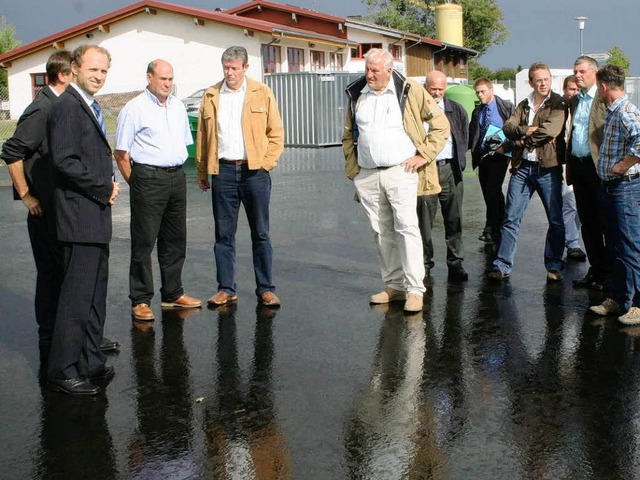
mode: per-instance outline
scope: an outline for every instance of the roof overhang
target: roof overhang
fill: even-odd
[[[281,28],[272,28],[272,34],[274,38],[285,38],[304,41],[343,48],[350,46],[357,46],[358,42],[351,41],[351,40],[317,34],[306,31],[298,31]]]

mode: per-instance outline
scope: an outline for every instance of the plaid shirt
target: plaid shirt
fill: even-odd
[[[603,137],[603,142],[600,149],[597,167],[599,177],[603,180],[611,180],[619,177],[610,173],[614,165],[623,160],[629,155],[637,157],[640,162],[640,110],[629,101],[628,97],[624,95],[614,101],[607,109]],[[626,174],[634,174],[640,171],[637,163],[628,170]]]

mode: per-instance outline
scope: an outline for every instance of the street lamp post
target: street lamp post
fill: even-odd
[[[579,32],[580,40],[580,55],[581,57],[584,53],[583,46],[583,33],[585,26],[586,20],[588,20],[588,18],[584,16],[580,16],[575,18],[575,19],[578,23]]]

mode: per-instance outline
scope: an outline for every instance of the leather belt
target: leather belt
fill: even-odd
[[[589,156],[581,157],[577,157],[572,155],[573,159],[577,161],[579,163],[585,163],[592,162],[592,158],[589,154]]]
[[[226,159],[222,158],[224,159],[220,159],[220,162],[234,165],[239,166],[247,164],[248,161],[246,160],[236,160]]]
[[[437,165],[440,166],[447,165],[445,164],[450,164],[453,160],[453,158],[450,158],[446,159],[436,160]]]
[[[168,167],[156,166],[152,165],[137,163],[134,162],[134,165],[140,167],[151,170],[156,170],[164,171],[170,173],[177,171],[183,168],[183,165]]]
[[[626,181],[631,181],[640,178],[640,173],[633,173],[635,174],[630,174],[617,177],[605,180],[602,181],[602,185],[607,186],[617,185],[618,183]]]

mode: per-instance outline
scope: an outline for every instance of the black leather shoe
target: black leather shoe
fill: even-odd
[[[608,279],[600,279],[602,280],[597,280],[592,283],[588,288],[594,290],[603,292],[611,290],[610,289],[610,285],[611,287],[610,280]]]
[[[592,288],[594,284],[595,284],[602,280],[590,271],[589,270],[586,275],[578,279],[574,279],[572,283],[574,287],[579,288]]]
[[[468,279],[468,274],[465,270],[461,265],[449,268],[448,274],[448,278],[451,280],[456,281],[467,281]]]
[[[93,385],[88,379],[78,377],[77,378],[65,379],[49,379],[47,383],[47,388],[53,391],[64,393],[69,395],[84,396],[91,396],[96,395],[101,391],[100,387]]]
[[[115,351],[119,350],[119,343],[110,339],[106,337],[103,337],[100,346],[100,350],[104,353],[112,352]]]
[[[485,243],[494,243],[491,233],[487,232],[483,232],[477,239]]]
[[[105,365],[103,369],[100,371],[88,377],[89,380],[104,380],[112,378],[115,374],[115,368],[111,365]]]

